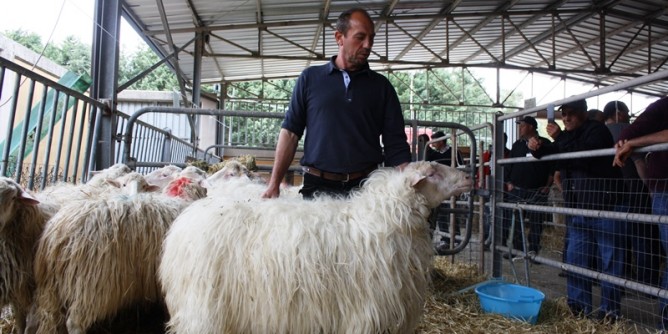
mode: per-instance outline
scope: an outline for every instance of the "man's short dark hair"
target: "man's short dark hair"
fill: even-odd
[[[445,136],[445,133],[442,131],[437,131],[432,134],[432,140],[435,139],[440,138]]]
[[[370,16],[366,10],[360,7],[355,7],[341,13],[337,21],[336,26],[336,30],[341,33],[345,36],[350,26],[350,18],[353,13],[357,12],[362,14],[368,18],[370,22],[374,22],[373,21]]]
[[[604,114],[606,119],[615,118],[616,115],[618,111],[624,113],[628,114],[629,113],[629,109],[627,105],[623,102],[619,101],[611,101],[606,104],[603,111]]]

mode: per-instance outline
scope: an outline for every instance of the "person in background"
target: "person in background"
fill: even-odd
[[[461,153],[457,148],[456,153],[456,165],[452,164],[452,147],[446,144],[446,139],[429,144],[430,146],[425,155],[425,160],[437,162],[448,166],[455,167],[462,166],[464,163]],[[449,231],[450,221],[450,203],[441,203],[437,208],[433,209],[429,219],[432,228],[437,229],[443,232]],[[451,243],[449,237],[442,237],[439,244],[436,247],[437,254],[443,254],[443,250],[451,247]],[[455,235],[459,235],[460,227],[462,223],[459,216],[455,216],[455,225],[454,229]],[[444,131],[437,131],[432,134],[432,140],[445,137]]]
[[[583,209],[613,211],[618,203],[620,169],[612,166],[612,157],[607,156],[559,160],[557,168],[560,172],[564,198],[566,206],[575,209]],[[623,222],[606,218],[575,215],[568,216],[567,231],[568,239],[566,263],[588,269],[596,251],[601,255],[601,271],[606,274],[619,277],[623,275],[624,266],[623,262],[625,249],[624,241],[625,227]],[[549,136],[554,139],[553,143],[535,137],[530,139],[528,145],[534,157],[540,158],[548,154],[574,152],[610,148],[615,144],[610,133],[603,123],[587,119],[587,105],[585,100],[578,100],[562,105],[559,110],[565,127],[563,131],[557,123],[548,123],[546,130]],[[567,304],[574,315],[616,320],[620,315],[621,292],[618,286],[605,281],[601,281],[601,299],[599,312],[593,314],[592,291],[592,280],[583,275],[571,273],[567,276]]]
[[[345,196],[359,187],[361,182],[382,163],[401,168],[412,160],[404,128],[403,113],[395,90],[387,78],[370,69],[368,62],[375,36],[374,22],[363,8],[353,8],[342,13],[338,18],[334,35],[338,48],[338,54],[332,57],[327,64],[309,67],[302,72],[297,81],[280,131],[275,154],[275,164],[263,198],[279,197],[281,182],[294,158],[299,141],[306,130],[304,145],[304,154],[300,161],[304,174],[303,186],[300,192],[304,198],[312,198],[317,192]]]
[[[430,138],[428,134],[424,133],[417,136],[417,160],[420,161],[425,160],[425,148],[429,151],[429,149],[426,143],[430,141]]]
[[[661,247],[659,240],[659,229],[656,224],[643,222],[629,221],[628,242],[630,247],[626,261],[628,276],[633,279],[652,286],[659,286]],[[642,155],[629,158],[625,162],[622,171],[626,193],[625,201],[619,211],[626,212],[646,214],[651,214],[651,198],[648,190],[638,173],[635,164],[631,161],[641,159]],[[622,131],[630,125],[629,109],[625,103],[620,101],[611,101],[604,106],[605,123],[612,135],[614,141],[617,142]],[[636,270],[630,270],[633,263]]]
[[[520,202],[528,204],[544,205],[547,201],[552,181],[553,170],[549,162],[527,162],[509,164],[504,167],[507,175],[505,186],[508,195],[507,202],[516,203]],[[523,211],[529,219],[529,232],[527,240],[529,249],[524,249],[523,244],[518,211],[507,209],[504,215],[508,219],[504,227],[503,242],[507,240],[510,234],[510,226],[514,226],[512,242],[513,248],[536,254],[540,251],[540,243],[543,227],[542,214],[538,212]],[[516,122],[519,126],[519,139],[512,146],[510,153],[510,158],[524,157],[532,155],[527,145],[530,138],[538,138],[547,142],[548,139],[539,136],[537,132],[537,121],[532,116],[526,116]],[[514,224],[511,224],[511,220],[514,215]]]
[[[617,166],[625,166],[636,148],[655,144],[668,142],[668,97],[664,97],[652,103],[638,116],[634,122],[622,131],[615,146],[616,152],[613,163]],[[652,214],[668,216],[668,151],[662,150],[647,155],[646,162],[645,180],[652,197]],[[668,329],[668,299],[660,298],[659,306],[662,322],[660,327],[664,330]],[[659,224],[660,240],[664,250],[668,250],[668,224]],[[664,266],[661,287],[668,290],[668,266]]]
[[[452,166],[452,147],[446,144],[447,139],[443,139],[445,140],[435,142],[430,145],[431,149],[426,152],[425,160],[438,162],[447,166],[456,167],[464,165],[464,163],[461,152],[457,148],[456,153],[456,164]],[[435,131],[432,136],[432,140],[445,137],[444,131]]]
[[[483,217],[483,227],[484,231],[483,234],[484,250],[490,250],[492,230],[491,221],[491,213],[490,202],[486,202],[485,205]],[[479,187],[489,188],[489,177],[491,174],[491,165],[487,165],[483,167],[483,173],[484,175],[477,180]],[[484,164],[489,163],[493,157],[493,146],[489,144],[488,150],[484,151],[482,157]],[[503,158],[510,158],[510,149],[507,148],[508,135],[504,132],[503,135]],[[504,179],[507,179],[506,170],[502,164],[500,167],[501,172],[504,173]],[[480,181],[486,182],[484,184]]]
[[[587,113],[587,118],[590,120],[601,122],[603,122],[605,121],[605,117],[603,111],[596,109],[589,109]]]

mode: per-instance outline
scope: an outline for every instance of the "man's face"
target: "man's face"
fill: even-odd
[[[346,70],[357,70],[361,68],[366,64],[374,42],[375,35],[373,22],[369,20],[366,16],[359,12],[355,12],[350,16],[349,28],[345,35],[337,31],[335,35],[336,40],[340,47],[339,56],[343,58]]]
[[[586,112],[579,112],[571,108],[562,108],[561,114],[562,112],[562,120],[567,131],[572,131],[578,128],[583,125],[586,119]]]
[[[526,139],[532,136],[534,131],[533,126],[525,122],[520,122],[519,125],[519,133],[520,137]]]
[[[437,150],[441,150],[445,145],[445,141],[439,141],[430,144],[433,149]]]

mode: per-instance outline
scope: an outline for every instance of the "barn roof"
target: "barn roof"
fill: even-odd
[[[201,67],[201,83],[294,77],[305,67],[325,61],[338,50],[333,37],[335,19],[342,11],[357,6],[367,9],[376,23],[377,35],[370,64],[376,70],[398,70],[428,68],[469,67],[510,68],[549,74],[605,86],[668,68],[668,2],[664,0],[569,0],[478,0],[474,1],[452,0],[439,1],[409,0],[334,1],[329,0],[121,0],[122,14],[157,52],[165,56],[179,49],[178,62],[172,64],[186,80],[192,81],[195,65],[195,38],[200,32],[205,42]],[[668,82],[664,80],[637,87],[635,91],[662,97],[668,90]]]

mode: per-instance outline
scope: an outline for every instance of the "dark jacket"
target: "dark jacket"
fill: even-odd
[[[650,104],[643,113],[641,113],[633,123],[622,131],[619,140],[625,140],[631,139],[668,129],[668,97],[664,97]],[[668,192],[668,151],[658,151],[647,155],[647,174],[649,186],[652,191],[657,193]]]
[[[599,210],[613,210],[615,205],[621,202],[624,191],[621,172],[620,168],[612,166],[613,156],[609,156],[576,158],[557,161],[557,169],[561,172],[561,176],[564,199],[568,207]],[[531,153],[537,158],[549,154],[573,152],[612,148],[614,144],[611,133],[603,123],[587,120],[582,126],[573,131],[562,131],[553,143],[543,141],[540,149]]]
[[[553,172],[552,164],[548,161],[543,162],[535,162],[513,163],[506,166],[505,171],[506,182],[511,182],[514,186],[526,189],[538,189],[546,186],[550,176]],[[531,152],[527,146],[527,141],[523,139],[519,139],[514,143],[510,152],[510,158],[525,157]],[[540,137],[545,143],[549,140],[545,138]]]
[[[435,150],[430,147],[426,152],[425,159],[427,161],[434,161],[448,166],[452,166],[451,161],[452,163],[452,149],[453,148],[449,147],[442,153]],[[458,149],[456,152],[456,163],[454,167],[465,165],[461,154]]]

